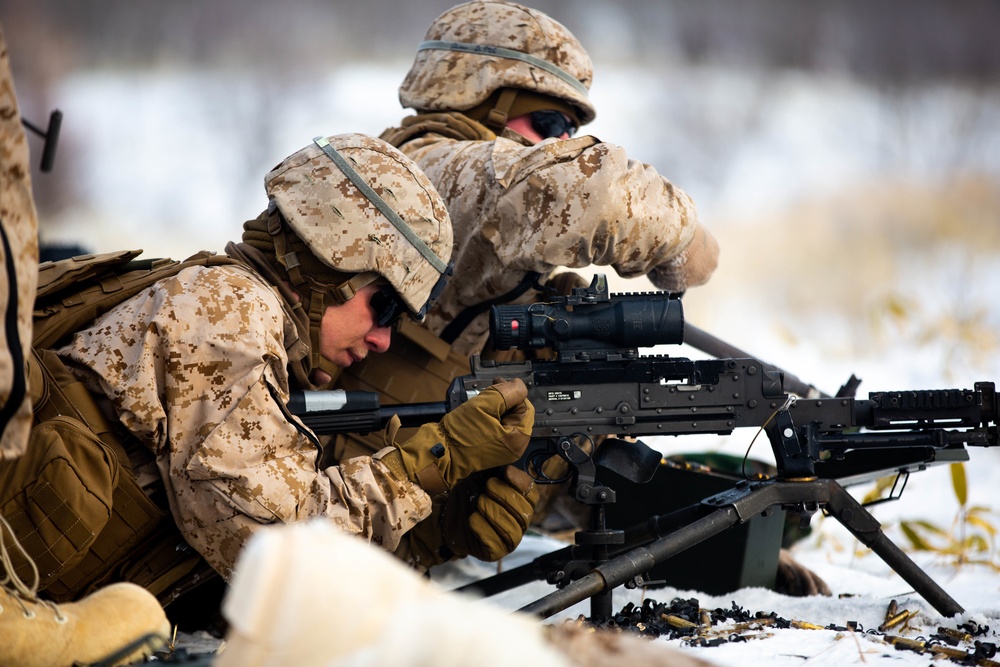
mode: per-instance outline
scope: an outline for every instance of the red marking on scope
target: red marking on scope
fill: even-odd
[[[518,330],[519,326],[519,322],[516,320],[512,320],[511,323],[511,331],[514,332]]]

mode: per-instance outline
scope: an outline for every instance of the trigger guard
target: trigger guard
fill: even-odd
[[[538,452],[528,459],[526,472],[530,475],[535,483],[552,485],[563,483],[571,478],[573,470],[572,465],[565,475],[558,478],[552,478],[547,476],[542,469],[542,465],[554,455],[550,452]],[[532,470],[537,471],[537,475]]]

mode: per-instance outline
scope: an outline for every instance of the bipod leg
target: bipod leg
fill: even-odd
[[[633,548],[596,567],[583,577],[523,607],[519,611],[538,615],[544,619],[586,599],[606,595],[614,588],[631,580],[636,576],[646,572],[658,563],[741,522],[739,514],[733,506],[719,508],[708,515],[645,546]]]
[[[528,583],[540,580],[544,580],[553,569],[557,570],[564,567],[565,563],[573,559],[576,547],[572,545],[547,554],[543,554],[532,561],[519,566],[458,587],[454,591],[469,593],[482,597],[489,597],[518,587]]]
[[[606,527],[606,512],[605,505],[600,504],[592,507],[591,530],[577,535],[577,541],[584,540],[591,548],[593,560],[590,566],[595,568],[609,561],[609,543],[624,543],[624,531],[608,531]],[[605,587],[602,591],[595,593],[591,598],[591,619],[595,621],[604,621],[612,617],[613,599],[612,587]]]
[[[829,497],[827,506],[831,515],[853,534],[856,538],[875,553],[908,583],[941,614],[947,617],[954,616],[963,612],[963,607],[950,596],[898,547],[884,534],[878,521],[855,499],[839,484],[830,479]]]

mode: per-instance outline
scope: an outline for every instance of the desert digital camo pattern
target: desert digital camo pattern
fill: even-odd
[[[441,274],[358,189],[325,153],[314,143],[282,160],[265,178],[265,188],[293,230],[322,262],[335,270],[346,273],[377,272],[389,281],[413,312],[421,311]],[[452,229],[447,208],[428,178],[403,154],[383,141],[360,134],[329,136],[328,141],[351,165],[371,188],[381,197],[446,265],[452,253]]]
[[[427,30],[424,41],[441,41],[510,49],[541,59],[568,73],[582,85],[583,90],[538,66],[519,60],[486,53],[472,53],[437,48],[418,50],[414,61],[399,90],[399,99],[404,107],[420,110],[466,110],[478,105],[498,89],[503,87],[527,90],[565,100],[579,109],[582,123],[591,122],[597,114],[587,95],[594,74],[591,59],[575,36],[561,24],[543,13],[515,3],[493,1],[481,2],[477,1],[458,5],[441,14]]]
[[[32,323],[32,308],[36,288],[38,259],[37,217],[32,194],[28,146],[19,111],[9,63],[6,38],[0,25],[0,222],[10,248],[9,255],[0,244],[0,312],[6,317],[9,308],[16,306],[18,340],[10,340],[5,326],[0,326],[0,407],[15,410],[0,437],[0,459],[16,457],[24,452],[32,420],[31,402],[27,394],[17,407],[9,406],[15,375],[23,372],[23,368],[16,368],[10,345],[20,347],[22,358],[27,358],[30,350]],[[13,276],[17,290],[13,292],[7,267],[13,264]]]
[[[318,471],[316,446],[286,416],[281,407],[289,398],[286,345],[297,337],[295,326],[276,292],[246,268],[229,266],[188,268],[113,309],[78,334],[58,353],[73,364],[91,390],[108,397],[122,424],[154,452],[174,518],[186,540],[227,578],[244,543],[260,526],[326,516],[338,526],[393,551],[402,535],[429,514],[430,498],[410,481],[397,479],[382,462],[365,457]]]
[[[630,159],[621,147],[587,136],[566,140],[547,140],[531,147],[502,136],[493,141],[461,141],[431,132],[400,147],[424,170],[448,205],[457,243],[454,256],[455,276],[427,316],[426,325],[436,335],[464,309],[509,292],[532,270],[545,274],[559,267],[609,266],[625,278],[647,275],[657,288],[679,291],[706,282],[717,264],[718,246],[713,236],[699,223],[694,205],[689,196],[648,165]],[[488,313],[478,316],[451,348],[464,356],[480,351],[488,336]],[[517,302],[528,303],[534,292],[529,292]]]

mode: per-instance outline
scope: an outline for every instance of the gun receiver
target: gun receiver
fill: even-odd
[[[491,363],[473,357],[472,374],[456,379],[449,390],[448,405],[454,407],[498,379],[521,378],[529,388],[528,398],[537,409],[531,443],[522,465],[557,453],[559,438],[625,437],[659,435],[730,434],[738,427],[763,427],[769,436],[780,475],[798,478],[816,476],[821,463],[836,470],[819,476],[855,477],[876,471],[873,464],[895,466],[884,454],[866,463],[864,454],[872,450],[906,449],[924,464],[940,460],[965,460],[959,452],[963,445],[997,445],[997,402],[993,382],[976,383],[974,390],[950,389],[870,393],[869,399],[839,398],[790,400],[782,388],[781,376],[754,359],[736,359],[695,361],[665,357],[650,357],[592,362],[578,366],[550,362]]]
[[[767,431],[781,476],[798,478],[816,476],[819,462],[822,477],[835,477],[859,481],[880,471],[968,458],[962,445],[996,445],[997,400],[993,383],[977,383],[974,390],[953,389],[871,393],[867,401],[848,396],[795,399],[786,387],[786,372],[751,357],[695,361],[667,356],[639,356],[638,347],[683,342],[685,327],[680,300],[666,292],[609,297],[604,276],[598,274],[590,286],[541,305],[493,307],[490,335],[499,349],[554,347],[559,356],[553,361],[491,362],[472,357],[472,374],[453,381],[447,400],[450,409],[498,379],[521,378],[529,388],[529,398],[536,409],[533,440],[522,466],[562,451],[559,439],[663,435],[730,434],[735,428],[758,427]]]

